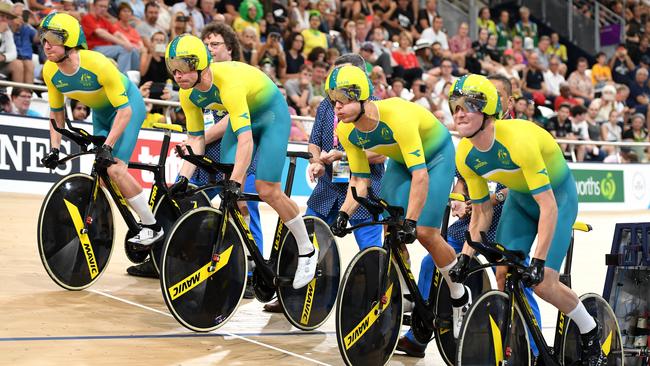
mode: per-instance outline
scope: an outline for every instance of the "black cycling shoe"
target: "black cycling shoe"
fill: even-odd
[[[585,334],[581,334],[582,346],[582,353],[581,358],[583,366],[603,366],[607,364],[607,359],[602,350],[600,340],[602,330],[601,326],[595,317],[596,326],[594,329]]]
[[[137,265],[131,266],[127,268],[127,274],[138,277],[151,278],[157,279],[159,276],[154,267],[153,263],[149,257],[142,263]]]

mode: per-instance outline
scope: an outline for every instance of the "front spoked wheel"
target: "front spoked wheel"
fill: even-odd
[[[502,291],[492,290],[485,293],[474,302],[465,316],[458,342],[456,358],[456,366],[471,366],[500,365],[507,359],[507,365],[530,365],[530,349],[528,335],[520,309],[515,304],[513,317],[510,321],[510,330],[507,325],[511,312],[508,295]],[[504,344],[507,335],[509,344]]]
[[[68,290],[81,290],[90,286],[102,276],[112,254],[114,235],[114,225],[111,207],[105,191],[101,187],[97,190],[91,212],[85,217],[88,201],[92,196],[93,178],[85,174],[77,173],[66,176],[52,186],[45,198],[39,216],[37,234],[40,258],[49,276],[60,286]],[[88,229],[87,233],[83,231],[85,222]]]
[[[282,282],[278,287],[278,298],[286,316],[290,323],[301,330],[312,330],[321,326],[328,318],[334,308],[339,287],[341,267],[340,262],[340,257],[336,241],[327,224],[319,218],[307,216],[303,218],[310,238],[313,244],[319,251],[319,258],[315,278],[306,286],[297,290],[293,288],[291,283]],[[298,260],[298,249],[294,238],[288,230],[279,252],[279,256],[277,272],[280,278],[294,278]]]
[[[609,304],[599,295],[592,293],[588,293],[581,296],[580,300],[587,310],[589,314],[597,318],[602,328],[600,341],[602,345],[603,352],[607,357],[607,366],[622,366],[624,361],[623,346],[621,339],[620,329],[615,314]],[[566,330],[562,339],[562,356],[563,365],[570,365],[580,362],[581,348],[580,332],[576,324],[567,317]]]
[[[336,314],[336,331],[338,347],[346,365],[385,365],[390,359],[396,347],[402,322],[402,296],[399,278],[395,264],[391,262],[388,268],[383,268],[389,254],[382,247],[370,247],[358,253],[353,259],[344,274],[339,292]],[[378,289],[383,279],[388,281],[385,286],[386,290],[378,299]]]
[[[211,207],[209,197],[202,191],[191,196],[173,201],[169,199],[167,195],[161,197],[153,212],[157,222],[161,225],[166,236],[168,236],[176,220],[184,213],[199,207]],[[160,267],[163,247],[165,241],[161,240],[153,244],[150,253],[156,273],[160,274]]]
[[[433,308],[436,315],[436,326],[434,330],[436,343],[442,357],[447,365],[454,365],[456,358],[457,342],[453,335],[452,320],[453,320],[452,311],[453,311],[449,288],[440,271],[436,268],[433,278],[431,291],[436,295]],[[497,288],[495,275],[491,269],[487,268],[479,272],[472,273],[463,284],[470,288],[472,295],[472,299],[478,299],[480,295],[490,290]],[[481,256],[471,258],[470,268],[481,265],[486,263],[485,259]],[[423,343],[428,343],[429,339],[420,341]],[[413,326],[414,335],[417,335]]]
[[[247,270],[247,260],[241,236],[232,220],[228,222],[222,246],[218,251],[218,258],[215,270],[210,271],[213,245],[216,241],[222,218],[221,211],[208,207],[203,207],[188,212],[181,217],[171,230],[167,238],[162,254],[160,281],[164,300],[172,315],[184,326],[193,331],[205,332],[214,330],[226,323],[234,313],[244,293]]]

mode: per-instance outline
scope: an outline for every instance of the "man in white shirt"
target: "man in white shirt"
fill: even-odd
[[[195,28],[197,32],[200,32],[204,26],[204,21],[203,16],[200,10],[196,7],[198,0],[184,0],[184,2],[177,3],[173,5],[172,10],[172,15],[178,12],[183,12],[187,16],[192,16]]]
[[[546,94],[554,98],[560,95],[560,85],[566,82],[565,78],[559,71],[561,62],[559,57],[553,56],[549,62],[549,68],[543,73],[544,81],[546,88]]]
[[[443,19],[439,16],[435,16],[432,27],[424,29],[419,39],[429,40],[432,44],[436,42],[440,43],[443,50],[449,50],[447,35],[443,28]]]

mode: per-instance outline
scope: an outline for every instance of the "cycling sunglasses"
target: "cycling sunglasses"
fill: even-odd
[[[44,44],[46,40],[50,45],[57,46],[63,46],[68,36],[66,31],[62,30],[55,30],[44,28],[46,29],[41,29],[39,33],[40,43]]]
[[[196,71],[198,63],[198,58],[190,56],[186,56],[178,58],[170,58],[166,59],[166,65],[168,72],[172,75],[177,71],[184,73],[190,72],[192,71]]]
[[[345,88],[341,88],[328,91],[328,100],[334,107],[338,101],[339,102],[344,105],[353,102],[358,101],[360,96],[360,90],[355,87],[349,87]]]
[[[466,112],[471,113],[481,113],[487,102],[481,94],[477,94],[458,92],[454,92],[449,98],[449,105],[451,113],[455,115],[457,108],[460,108]]]

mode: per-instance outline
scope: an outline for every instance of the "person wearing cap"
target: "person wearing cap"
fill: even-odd
[[[12,11],[15,16],[10,25],[11,30],[12,30],[17,51],[17,58],[10,63],[10,67],[12,76],[12,81],[31,84],[34,78],[34,64],[32,60],[33,50],[33,46],[37,39],[37,31],[29,24],[24,22],[22,16],[24,5],[19,3],[13,5]]]
[[[274,209],[296,240],[299,254],[293,285],[295,289],[302,288],[314,278],[319,252],[310,239],[304,222],[297,206],[282,190],[280,183],[283,165],[277,162],[285,160],[291,126],[291,121],[286,100],[272,80],[257,68],[241,62],[211,62],[212,58],[205,45],[198,37],[186,34],[176,37],[167,47],[165,58],[168,71],[180,87],[179,96],[181,106],[185,114],[188,137],[187,142],[197,154],[203,154],[205,146],[205,126],[203,109],[223,111],[229,113],[229,123],[221,142],[221,162],[234,165],[230,179],[224,182],[223,198],[235,200],[240,196],[247,171],[254,155],[258,152],[258,162],[255,184],[260,198]],[[177,181],[170,188],[170,195],[187,191],[189,180],[197,167],[184,161]]]
[[[603,330],[597,319],[591,316],[574,291],[559,281],[559,271],[571,241],[573,226],[578,210],[578,198],[575,182],[560,148],[553,137],[544,129],[531,122],[523,120],[507,121],[499,119],[501,108],[499,95],[494,85],[482,75],[469,74],[457,80],[449,91],[449,102],[458,133],[462,138],[457,147],[456,166],[466,183],[472,204],[469,232],[473,241],[482,241],[480,231],[487,232],[492,221],[493,205],[489,196],[488,179],[500,183],[509,188],[496,234],[496,241],[509,250],[518,250],[528,254],[537,236],[537,242],[530,263],[522,273],[522,279],[525,286],[533,288],[537,295],[567,315],[576,325],[581,335],[581,359],[583,365],[593,366],[605,364],[606,358],[601,348],[600,337]],[[467,278],[471,257],[475,252],[466,242],[456,265],[450,272],[452,280],[462,282]],[[501,284],[505,279],[507,268],[497,267],[497,278]],[[478,158],[482,163],[476,164]]]
[[[417,58],[419,64],[422,68],[425,73],[434,67],[432,60],[432,52],[430,48],[432,44],[429,40],[423,39],[419,39],[415,44],[413,48]]]
[[[116,60],[120,71],[124,73],[131,70],[138,70],[140,63],[140,54],[139,49],[134,46],[125,35],[117,31],[117,27],[110,21],[108,12],[109,0],[95,0],[91,7],[91,11],[82,17],[81,23],[84,33],[87,37],[89,50],[94,50],[108,57]]]
[[[78,21],[68,14],[53,12],[43,19],[40,25],[40,40],[47,58],[43,68],[43,78],[48,90],[50,110],[50,118],[54,120],[59,127],[63,127],[65,122],[64,97],[78,100],[92,109],[94,134],[106,136],[104,144],[98,147],[95,157],[95,165],[106,169],[112,181],[117,185],[131,207],[141,219],[141,231],[127,240],[131,243],[147,248],[163,238],[163,229],[156,221],[148,205],[148,195],[129,172],[127,166],[137,141],[139,132],[146,115],[145,105],[139,90],[129,79],[114,66],[110,59],[98,52],[88,50],[85,36]],[[61,135],[50,129],[51,151],[41,160],[44,166],[54,170],[59,164],[59,150],[61,143]]]
[[[12,5],[5,3],[0,3],[0,73],[8,76],[11,71],[10,65],[17,57],[17,51],[13,34],[9,26],[9,21],[14,19],[16,17],[12,11]]]
[[[454,177],[454,148],[449,131],[431,112],[416,104],[397,97],[379,101],[369,101],[371,93],[368,77],[357,67],[348,65],[333,68],[326,83],[329,100],[339,121],[336,130],[337,137],[346,152],[351,172],[347,195],[331,228],[334,235],[345,236],[348,221],[360,205],[352,196],[350,188],[355,188],[359,196],[366,197],[371,181],[371,170],[366,150],[389,158],[379,194],[388,204],[404,208],[404,218],[398,234],[404,244],[412,243],[417,239],[431,255],[440,268],[441,273],[449,287],[453,309],[453,336],[458,337],[463,316],[471,303],[471,293],[466,286],[450,281],[449,270],[457,264],[455,253],[440,233],[440,227]]]

